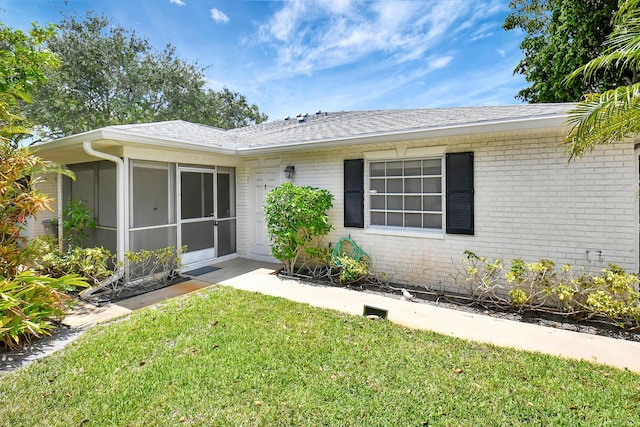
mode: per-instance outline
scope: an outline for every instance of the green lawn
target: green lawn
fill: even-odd
[[[107,326],[95,327],[63,351],[13,373],[0,376],[0,424],[6,426],[162,426],[172,425],[235,426],[576,426],[629,426],[640,421],[640,376],[611,368],[462,341],[427,332],[409,330],[384,321],[374,321],[316,308],[268,296],[219,287],[166,302],[160,306],[135,312],[127,319]]]

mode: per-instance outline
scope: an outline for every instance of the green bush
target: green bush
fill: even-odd
[[[310,248],[319,246],[316,241],[321,237],[327,235],[332,228],[328,221],[327,211],[333,206],[333,196],[328,190],[299,186],[287,182],[275,188],[267,194],[264,209],[268,233],[271,243],[271,254],[277,259],[283,262],[287,274],[292,275],[299,260],[304,257]]]
[[[56,327],[55,322],[61,319],[73,301],[64,291],[70,288],[86,287],[84,279],[74,275],[66,275],[59,278],[55,278],[40,276],[36,272],[28,270],[10,278],[0,277],[0,342],[9,348],[17,346],[24,340],[43,335],[49,335]]]
[[[181,265],[181,254],[186,251],[186,245],[179,250],[173,247],[167,247],[155,250],[141,250],[137,252],[128,251],[125,255],[130,280],[151,276],[159,273],[163,274],[166,279],[172,279],[178,275],[178,271]]]
[[[101,247],[87,248],[75,247],[71,247],[64,251],[60,251],[56,238],[49,236],[41,236],[31,241],[34,267],[40,273],[54,277],[60,277],[69,274],[77,274],[89,280],[92,285],[96,285],[113,274],[113,271],[111,267],[114,263],[114,255],[108,250]]]
[[[96,221],[89,208],[85,206],[84,202],[80,200],[69,200],[66,206],[62,213],[64,240],[73,246],[82,246],[83,241],[88,238],[87,229],[96,230]]]
[[[368,258],[364,258],[359,261],[347,256],[343,256],[338,259],[339,277],[340,284],[350,284],[357,283],[368,277],[370,273],[370,267]]]
[[[510,269],[503,275],[503,261],[498,259],[491,262],[469,251],[465,251],[466,278],[472,287],[472,293],[478,300],[499,303],[508,303],[521,310],[544,310],[581,318],[589,318],[595,316],[603,316],[617,323],[640,325],[640,295],[637,290],[639,282],[638,275],[626,273],[621,267],[612,264],[598,273],[588,273],[580,270],[577,274],[570,265],[565,265],[558,269],[553,261],[545,259],[527,264],[521,259],[512,259]]]

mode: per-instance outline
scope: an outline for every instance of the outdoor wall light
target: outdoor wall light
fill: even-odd
[[[292,179],[294,175],[295,171],[295,167],[291,165],[289,165],[284,169],[285,177],[288,179]]]

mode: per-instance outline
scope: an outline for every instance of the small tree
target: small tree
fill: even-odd
[[[267,223],[268,234],[271,241],[271,254],[277,259],[284,263],[286,273],[291,276],[299,259],[309,248],[311,243],[319,237],[327,235],[332,228],[328,221],[327,210],[333,206],[333,195],[327,190],[314,188],[306,186],[297,186],[288,182],[279,186],[267,194],[265,205],[265,216]]]
[[[39,125],[40,136],[44,139],[65,136],[111,125],[181,119],[227,129],[265,121],[268,117],[254,104],[250,104],[243,95],[225,88],[221,91],[207,90],[207,80],[204,74],[205,69],[196,63],[188,63],[179,58],[174,47],[170,45],[161,50],[155,49],[146,38],[111,21],[107,17],[88,12],[85,17],[77,15],[65,16],[58,24],[56,34],[47,41],[46,46],[60,58],[61,66],[47,73],[48,80],[33,94],[38,101],[27,106],[27,117]]]

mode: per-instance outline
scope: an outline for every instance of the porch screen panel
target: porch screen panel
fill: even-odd
[[[235,208],[235,168],[225,168],[219,167],[217,175],[217,190],[216,195],[217,220],[217,240],[218,238],[217,256],[222,256],[231,254],[236,252],[236,221],[235,217],[236,213]]]
[[[236,222],[235,218],[230,220],[223,220],[218,222],[218,256],[222,256],[234,253],[236,252]]]
[[[174,248],[177,244],[176,226],[172,224],[172,226],[148,229],[136,230],[132,230],[130,233],[130,251],[138,251],[143,249],[148,250],[153,250],[162,249],[170,246]]]
[[[98,191],[97,196],[98,200],[97,215],[97,225],[105,227],[117,227],[117,186],[116,167],[114,163],[105,161],[98,164]]]
[[[190,172],[182,171],[181,176],[181,219],[187,219],[212,217],[214,213],[213,194],[213,173]]]
[[[181,227],[182,239],[182,244],[187,246],[186,252],[191,252],[206,249],[213,247],[214,237],[214,221],[205,221],[203,222],[195,222],[183,223]]]
[[[234,192],[233,180],[231,175],[226,173],[217,173],[217,218],[230,218],[235,216],[235,210],[233,194]]]
[[[169,169],[167,166],[151,167],[134,165],[132,172],[132,196],[131,200],[132,208],[132,218],[131,223],[133,228],[160,225],[165,225],[170,223],[170,206]]]
[[[98,227],[94,230],[89,230],[92,232],[88,233],[88,237],[86,242],[83,242],[85,247],[103,247],[109,250],[115,254],[117,250],[117,233],[115,228],[108,228]]]
[[[65,186],[68,190],[64,196],[64,208],[70,200],[78,201],[82,201],[84,205],[90,209],[94,215],[96,206],[95,199],[96,190],[97,190],[95,173],[96,167],[96,162],[90,162],[92,163],[81,164],[69,166],[74,173],[77,179],[73,180],[68,178],[69,185]]]
[[[130,218],[131,228],[129,234],[130,241],[129,245],[131,251],[148,250],[155,250],[177,245],[177,226],[175,222],[175,168],[173,164],[136,161],[132,162],[130,192]]]
[[[72,165],[68,167],[76,174],[76,181],[63,176],[62,201],[64,210],[70,200],[81,201],[90,210],[90,214],[95,217],[97,228],[93,229],[85,229],[87,237],[80,242],[85,247],[94,247],[101,246],[113,252],[116,252],[116,187],[116,171],[114,163],[107,161],[100,161]]]

